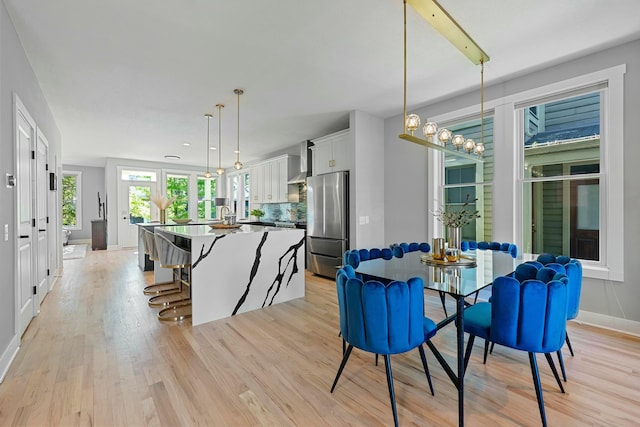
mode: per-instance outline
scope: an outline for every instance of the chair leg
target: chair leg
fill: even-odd
[[[486,364],[489,347],[489,345],[490,341],[487,339],[485,339],[484,347],[484,351],[483,364]]]
[[[379,356],[376,352],[375,357],[375,366],[378,366],[378,360]]]
[[[490,352],[488,353],[492,354],[494,348],[495,342],[492,342],[490,348]]]
[[[466,371],[470,357],[472,350],[475,337],[474,335],[470,335],[469,339],[468,340],[467,347],[465,352],[464,363],[464,371],[466,374]]]
[[[565,341],[570,351],[570,353],[573,358],[574,354],[570,341],[568,333],[566,333]]]
[[[542,393],[537,363],[535,353],[529,352],[529,357],[532,375],[535,388],[541,418],[543,427],[547,427],[546,418]]]
[[[340,366],[336,376],[333,383],[331,390],[332,394],[334,390],[340,376],[345,366],[353,348],[353,345],[350,344],[347,349],[345,353],[343,353],[343,358]]]
[[[425,354],[423,345],[419,345],[419,350],[424,369],[429,385],[432,396],[434,396],[434,389],[433,387],[429,369]]]
[[[394,427],[398,427],[398,419],[397,414],[395,397],[390,359],[390,355],[386,354],[385,353],[384,357],[386,368],[386,373],[388,386],[390,397],[391,404],[394,418]]]
[[[553,373],[556,380],[562,393],[565,393],[562,383],[560,379],[556,368],[550,353],[545,353],[545,356]]]
[[[564,381],[567,382],[567,378],[565,368],[563,359],[562,352],[561,350],[558,350],[557,353],[558,360],[561,370],[563,378]]]
[[[439,293],[442,305],[445,315],[445,317],[448,317],[447,310],[445,304],[445,293],[441,291],[439,291]]]
[[[344,356],[346,349],[346,342],[343,337],[342,342],[342,353]]]

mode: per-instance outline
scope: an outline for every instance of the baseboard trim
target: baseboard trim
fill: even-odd
[[[73,239],[75,240],[70,240],[68,241],[68,245],[75,245],[82,244],[86,244],[90,246],[92,244],[92,240],[90,239]]]
[[[0,383],[2,383],[11,365],[19,350],[19,340],[17,335],[14,335],[9,344],[5,350],[0,358]]]
[[[631,335],[640,337],[640,322],[615,317],[593,312],[589,312],[581,310],[577,318],[572,321],[582,324],[585,324]]]

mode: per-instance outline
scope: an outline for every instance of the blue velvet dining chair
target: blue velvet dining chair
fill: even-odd
[[[414,252],[419,250],[419,243],[415,242],[412,242],[408,244],[408,248],[406,252]]]
[[[348,265],[356,269],[359,265],[361,260],[360,255],[358,250],[347,250],[343,256],[343,265]]]
[[[542,265],[550,266],[559,265],[563,265],[569,278],[567,316],[567,320],[571,320],[576,318],[579,312],[582,278],[582,265],[580,261],[566,256],[555,256],[549,253],[542,253],[537,258],[537,262]],[[564,380],[566,381],[566,371],[560,350],[558,356]],[[572,357],[574,356],[574,352],[572,348],[568,333],[565,333],[565,341]]]
[[[423,242],[419,244],[419,251],[424,253],[428,253],[431,251],[431,247],[429,243]]]
[[[436,334],[437,328],[435,323],[424,315],[424,298],[423,281],[419,278],[412,278],[406,282],[394,281],[386,285],[376,281],[363,281],[351,276],[350,271],[338,271],[336,277],[336,285],[340,318],[340,331],[348,346],[343,353],[343,358],[330,391],[333,392],[354,347],[367,352],[383,355],[385,361],[387,381],[395,427],[398,423],[395,395],[390,359],[390,355],[402,353],[418,348],[425,373],[433,396],[433,388],[423,345],[428,340]]]
[[[360,261],[366,261],[370,260],[370,253],[368,249],[359,249],[358,252],[360,257]]]
[[[393,251],[389,248],[382,248],[381,251],[381,257],[385,260],[389,260],[393,258]]]
[[[393,256],[397,258],[403,258],[404,254],[407,252],[401,244],[399,245],[395,244],[391,247],[393,254]],[[407,247],[408,249],[408,244]]]
[[[563,346],[565,338],[568,289],[569,278],[564,273],[557,273],[550,269],[543,268],[537,272],[537,277],[551,277],[547,282],[536,279],[528,279],[521,283],[515,277],[507,276],[499,276],[493,283],[492,302],[475,304],[466,309],[464,315],[464,330],[470,334],[465,355],[465,371],[467,367],[475,336],[518,350],[526,351],[528,355],[540,414],[543,426],[547,426],[542,390],[536,358],[536,353],[543,353],[547,360],[561,391],[565,392],[551,355]]]
[[[381,250],[378,248],[371,248],[369,251],[369,255],[371,260],[381,258],[382,254],[381,255]]]

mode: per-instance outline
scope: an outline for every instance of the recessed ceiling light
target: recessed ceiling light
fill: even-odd
[[[165,159],[178,160],[180,160],[180,156],[174,155],[164,155]]]

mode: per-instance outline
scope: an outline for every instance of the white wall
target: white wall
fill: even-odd
[[[359,248],[381,247],[384,243],[384,222],[385,218],[384,205],[385,192],[384,187],[385,180],[384,163],[384,121],[380,118],[368,114],[361,111],[351,111],[350,116],[350,127],[351,147],[353,151],[351,155],[350,190],[350,248]]]
[[[637,219],[640,211],[640,180],[637,175],[637,163],[640,158],[640,146],[636,137],[640,132],[640,39],[620,46],[541,70],[486,88],[484,97],[489,101],[567,79],[627,63],[624,86],[624,166],[624,193],[625,243],[622,249],[625,260],[624,282],[614,282],[584,278],[583,282],[580,318],[585,321],[639,333],[640,311],[640,283],[637,279],[640,275],[640,263],[636,261],[637,252],[635,247],[640,237],[640,223]],[[428,237],[430,231],[425,223],[427,198],[426,185],[428,173],[422,147],[398,139],[397,135],[402,132],[402,116],[396,116],[385,121],[385,213],[385,241],[390,242],[409,239],[411,235]],[[432,117],[478,104],[479,92],[474,92],[425,107],[419,111]],[[505,240],[513,237],[513,224],[520,219],[514,218],[510,208],[502,211],[500,220],[494,220],[494,237]],[[498,183],[498,189],[494,188],[496,205],[512,206],[513,194],[504,190],[506,183]],[[414,196],[408,199],[400,192],[402,188],[409,189]]]
[[[9,228],[9,241],[0,240],[0,268],[3,278],[0,282],[0,353],[0,365],[5,363],[5,356],[18,341],[15,322],[16,310],[15,304],[16,226],[15,210],[16,202],[15,189],[7,188],[4,180],[7,173],[15,174],[15,150],[14,133],[13,94],[17,94],[48,140],[49,144],[49,165],[60,165],[62,137],[26,55],[5,7],[4,2],[0,2],[0,176],[3,181],[0,186],[0,228],[7,224]],[[58,260],[62,260],[62,248],[61,243],[58,248]],[[60,223],[52,225],[50,229],[60,231]],[[56,266],[50,266],[53,272],[57,270]],[[1,370],[6,366],[0,366]]]

